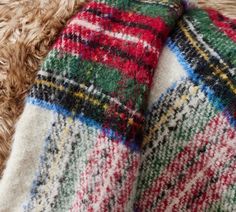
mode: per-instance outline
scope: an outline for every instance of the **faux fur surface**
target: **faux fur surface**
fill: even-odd
[[[84,0],[1,0],[0,3],[0,173],[3,171],[5,162],[8,157],[11,147],[11,139],[14,131],[14,127],[16,120],[22,112],[23,106],[23,101],[28,89],[34,80],[36,72],[42,60],[47,53],[54,39],[67,20],[77,11]],[[212,7],[218,9],[224,14],[236,18],[236,0],[199,0],[198,4],[202,7]]]
[[[9,154],[11,146],[11,140],[14,129],[15,122],[22,110],[24,97],[35,76],[37,70],[42,60],[49,50],[52,43],[58,33],[62,28],[66,22],[79,8],[83,1],[84,0],[1,0],[0,3],[0,172],[2,172],[6,160]]]

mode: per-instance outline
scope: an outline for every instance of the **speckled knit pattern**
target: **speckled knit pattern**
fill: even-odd
[[[192,9],[185,14],[170,37],[160,59],[159,65],[154,77],[154,83],[149,102],[149,110],[146,120],[141,162],[135,202],[135,210],[141,211],[236,211],[236,59],[236,30],[236,21],[227,18],[212,10],[206,10]]]
[[[149,2],[142,1],[90,2],[77,14],[73,17],[56,41],[52,49],[45,60],[27,99],[26,108],[18,124],[20,126],[31,126],[36,130],[31,133],[29,128],[22,131],[16,130],[16,143],[21,142],[21,139],[25,139],[22,134],[27,133],[33,137],[37,136],[43,147],[30,190],[23,206],[25,211],[132,211],[138,170],[140,161],[140,149],[142,137],[145,110],[154,72],[156,68],[161,50],[172,27],[183,10],[182,5],[178,0]],[[49,117],[44,119],[43,125],[50,126],[47,130],[38,123],[30,117],[45,116]],[[29,143],[35,141],[29,139]]]

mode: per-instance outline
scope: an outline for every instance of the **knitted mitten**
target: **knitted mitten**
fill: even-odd
[[[25,199],[24,207],[25,211],[89,211],[99,210],[104,211],[131,211],[132,207],[140,155],[139,151],[142,134],[143,116],[146,104],[146,100],[161,49],[171,28],[182,11],[182,5],[179,0],[159,1],[112,1],[108,0],[104,2],[90,2],[71,20],[56,41],[40,70],[35,83],[30,92],[25,109],[17,127],[12,153],[0,185],[0,209],[10,211],[14,208],[19,211],[21,199]],[[6,208],[6,202],[13,202],[12,208]]]
[[[149,101],[149,110],[146,121],[142,154],[141,159],[140,174],[137,187],[137,194],[135,203],[137,211],[236,211],[236,42],[236,20],[231,20],[212,10],[191,9],[181,20],[166,45],[162,53],[157,70],[154,77],[154,84]]]

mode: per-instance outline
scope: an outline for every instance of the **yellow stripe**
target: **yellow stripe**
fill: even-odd
[[[204,58],[206,61],[209,61],[209,58],[207,54],[200,48],[199,49],[198,43],[197,41],[193,39],[189,33],[186,28],[185,29],[182,23],[179,23],[180,28],[184,33],[189,40],[191,44],[195,47]]]
[[[87,95],[80,91],[78,92],[73,93],[69,91],[66,91],[67,92],[81,99],[83,99],[90,102],[92,104],[96,106],[102,106],[105,112],[109,107],[109,104],[103,104],[98,100],[94,98],[92,98],[88,95]],[[65,90],[65,88],[63,86],[54,84],[54,83],[46,81],[47,80],[38,80],[37,78],[36,83],[39,84],[46,85],[46,86],[55,88],[61,91],[65,91]],[[128,124],[130,125],[137,124],[135,125],[139,126],[141,125],[135,122],[134,122],[133,118],[129,118],[128,120]],[[120,114],[122,113],[117,113]]]
[[[198,45],[197,41],[192,38],[192,37],[187,30],[183,25],[183,23],[179,23],[180,28],[186,36],[190,42],[200,54],[208,63],[209,61],[209,57]],[[216,76],[217,74],[222,80],[226,82],[226,84],[233,93],[236,94],[236,85],[234,85],[234,84],[223,71],[218,68],[211,65]]]
[[[176,108],[179,108],[189,100],[191,96],[192,96],[197,93],[197,92],[199,89],[199,87],[195,86],[188,91],[191,92],[187,95],[182,95],[180,98],[176,99],[172,106],[173,107],[170,107],[166,113],[162,115],[158,123],[156,123],[154,127],[149,131],[148,135],[145,135],[144,138],[142,145],[142,147],[143,147],[152,140],[151,139],[151,138],[156,131],[166,122],[167,122],[170,116],[174,113]]]
[[[88,101],[93,105],[98,106],[102,106],[102,107],[105,111],[110,106],[107,104],[103,104],[98,100],[94,98],[92,98],[85,94],[81,92],[77,92],[73,93],[68,91],[67,92],[81,99],[83,99]],[[47,80],[36,80],[36,83],[39,84],[46,85],[46,86],[55,88],[61,91],[65,91],[65,88],[63,86],[54,84],[54,83],[46,81]]]

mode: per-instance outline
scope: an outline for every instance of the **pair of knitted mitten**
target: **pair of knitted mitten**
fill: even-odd
[[[236,211],[236,20],[229,19],[212,10],[191,9],[180,20],[171,36],[168,40],[160,58],[159,64],[154,76],[154,82],[149,101],[149,111],[146,118],[145,129],[140,168],[135,205],[137,211]]]
[[[136,191],[136,184],[140,161],[140,149],[142,138],[145,108],[154,72],[156,68],[161,50],[171,29],[183,11],[183,6],[180,0],[158,1],[108,1],[102,2],[94,1],[90,2],[77,14],[72,18],[56,41],[41,67],[27,100],[26,106],[17,126],[12,152],[2,179],[0,183],[0,211],[19,211],[23,207],[25,211],[112,211],[132,211]]]

